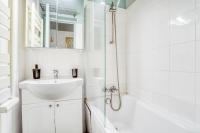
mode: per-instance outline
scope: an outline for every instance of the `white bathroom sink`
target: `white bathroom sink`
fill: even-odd
[[[50,100],[54,100],[61,99],[68,96],[69,95],[78,88],[81,87],[82,87],[83,81],[84,80],[79,78],[77,79],[53,79],[35,80],[28,80],[24,81],[19,84],[19,88],[23,90],[24,89],[31,92],[32,93],[36,96],[42,99]]]

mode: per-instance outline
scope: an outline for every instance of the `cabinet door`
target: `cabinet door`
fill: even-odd
[[[57,102],[55,106],[55,113],[56,129],[56,133],[81,133],[83,132],[82,127],[82,100],[73,100],[71,101],[67,101]]]
[[[42,104],[27,105],[23,105],[22,109],[23,113],[22,112],[23,118],[23,133],[55,133],[54,113],[54,103],[40,103]]]

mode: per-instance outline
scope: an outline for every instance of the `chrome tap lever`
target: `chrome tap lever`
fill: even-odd
[[[113,86],[109,88],[105,88],[105,92],[108,92],[113,93],[117,91],[117,90],[116,86]]]
[[[59,71],[56,69],[53,70],[54,78],[54,79],[58,79],[58,77]]]

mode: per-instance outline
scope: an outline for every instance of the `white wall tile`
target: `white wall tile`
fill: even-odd
[[[196,28],[196,40],[200,41],[200,23],[197,23]]]
[[[197,105],[196,110],[196,120],[198,127],[200,123],[200,105]]]
[[[169,95],[169,76],[170,76],[169,72],[165,71],[157,71],[159,72],[155,72],[151,79],[153,79],[154,87],[152,91],[153,91],[158,94],[163,95]]]
[[[180,16],[173,18],[170,20],[171,26],[171,36],[172,40],[171,41],[172,44],[182,43],[190,41],[194,41],[195,39],[195,27],[194,18],[185,18],[181,16]],[[183,24],[181,24],[182,22],[183,21],[184,21]],[[181,22],[179,22],[180,20]]]
[[[171,47],[171,70],[174,71],[192,72],[196,71],[195,70],[195,42],[188,42],[190,43],[178,44]]]
[[[196,40],[200,41],[200,4],[199,5],[195,11],[195,15],[196,15]],[[200,2],[199,2],[200,3]]]
[[[199,125],[200,123],[200,73],[196,74],[196,75],[195,79],[196,77],[195,84],[196,82],[195,86],[196,98],[196,121]]]
[[[127,9],[127,81],[128,91],[130,94],[134,93],[140,97],[146,97],[148,96],[143,94],[149,94],[148,99],[159,106],[177,115],[188,119],[194,121],[195,117],[195,75],[194,77],[195,67],[198,69],[198,63],[195,62],[198,58],[198,45],[196,50],[195,40],[197,36],[195,38],[195,33],[198,33],[198,28],[196,31],[195,29],[197,21],[196,22],[195,7],[196,9],[195,0],[140,0],[142,1],[137,1]],[[200,37],[200,31],[199,33],[199,39]],[[195,57],[196,52],[197,56]],[[200,69],[200,62],[199,67]]]
[[[195,102],[195,93],[194,82],[194,78],[195,78],[193,73],[176,72],[171,72],[170,75],[170,88],[169,90],[170,96],[175,98],[181,101],[188,102],[186,103],[194,104]]]
[[[195,39],[195,4],[195,0],[170,0],[170,7],[169,5],[170,13],[170,17],[171,35],[171,42],[172,44],[185,42],[190,41],[194,41]]]
[[[195,82],[196,83],[195,86],[196,98],[196,102],[198,105],[199,107],[200,105],[200,73],[198,73],[197,75],[196,73],[195,79],[196,77]]]
[[[170,18],[169,9],[169,0],[157,0],[153,1],[156,3],[152,4],[153,7],[152,7],[155,13],[154,14],[152,17],[152,18],[154,21],[154,25],[153,25],[155,36],[155,42],[158,47],[165,47],[170,45],[170,25],[169,16]]]
[[[195,9],[195,0],[169,0],[170,6],[170,8],[169,6],[171,16],[178,16],[186,13],[190,11]]]
[[[160,70],[165,70],[169,71],[170,69],[170,47],[163,47],[165,48],[161,48],[157,49],[157,54],[156,57],[157,55],[156,59],[157,57],[156,62],[158,64],[157,68]]]
[[[196,7],[200,7],[200,0],[196,0]]]
[[[129,89],[139,89],[140,87],[140,70],[141,72],[140,68],[141,70],[140,63],[141,65],[140,61],[141,63],[140,57],[139,55],[129,54],[127,57],[127,86],[129,86]]]
[[[200,41],[196,41],[198,42],[195,44],[197,44],[196,47],[196,72],[200,72]]]
[[[83,64],[83,58],[81,50],[77,50],[61,49],[27,49],[25,53],[25,60],[26,64],[25,69],[26,70],[25,77],[27,79],[32,78],[32,69],[33,69],[35,64],[38,64],[41,69],[41,77],[52,77],[53,75],[52,69],[58,69],[59,71],[59,75],[62,76],[71,76],[71,69],[75,67],[77,67],[79,70],[79,75],[82,76]]]

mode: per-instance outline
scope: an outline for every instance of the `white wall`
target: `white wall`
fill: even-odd
[[[72,76],[71,71],[72,68],[78,68],[79,70],[79,76],[83,77],[83,51],[81,50],[60,49],[31,49],[27,48],[25,52],[25,79],[28,79],[32,78],[32,69],[33,69],[35,64],[38,64],[41,69],[41,78],[47,77],[49,78],[53,78],[53,71],[54,69],[58,69],[59,71],[59,76],[62,77],[70,77]]]
[[[127,9],[127,60],[128,65],[127,69],[128,89],[129,93],[143,99],[143,100],[154,103],[179,117],[183,118],[192,122],[197,122],[200,124],[200,77],[200,36],[200,16],[199,12],[200,8],[200,0],[138,0]]]
[[[20,73],[17,71],[23,69],[23,67],[21,67],[19,68],[18,64],[23,64],[21,59],[20,57],[20,61],[18,60],[19,58],[18,54],[20,53],[20,55],[22,54],[20,45],[19,44],[23,43],[22,38],[22,30],[19,30],[19,26],[21,29],[21,25],[23,28],[21,21],[21,19],[19,19],[18,15],[21,16],[18,14],[22,13],[22,8],[20,8],[23,4],[22,0],[18,1],[11,1],[10,0],[9,5],[11,9],[12,18],[11,25],[11,43],[10,52],[12,53],[11,56],[11,61],[12,65],[11,69],[12,77],[12,96],[18,97],[19,96],[18,83],[23,74],[23,71],[20,71]],[[20,109],[19,103],[16,108],[15,108],[7,114],[2,115],[2,122],[1,124],[0,122],[0,127],[2,123],[2,129],[4,133],[5,130],[5,133],[19,133],[21,132],[20,127],[21,127],[21,123],[20,118],[21,120],[20,113]],[[2,2],[8,2],[8,0],[2,0]],[[3,121],[6,120],[7,118],[7,121]],[[20,63],[17,62],[19,61]]]
[[[24,51],[25,51],[24,47],[25,43],[24,28],[25,23],[23,19],[20,17],[18,16],[24,16],[25,14],[25,8],[23,8],[25,5],[25,0],[21,0],[17,1],[13,1],[13,14],[14,12],[13,25],[16,27],[13,27],[13,31],[15,31],[11,34],[13,35],[12,52],[12,81],[13,96],[19,97],[19,92],[18,83],[24,79],[24,73],[25,75],[24,67],[25,69],[24,62]],[[23,132],[21,130],[21,107],[20,102],[16,107],[12,114],[12,125],[13,125],[12,129],[12,133],[19,133]]]

